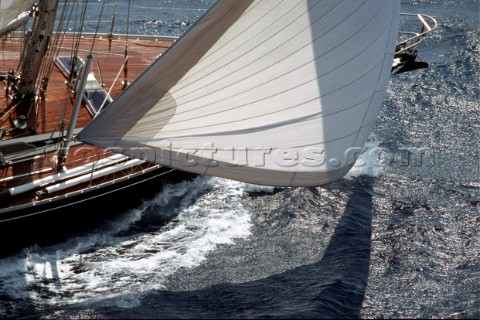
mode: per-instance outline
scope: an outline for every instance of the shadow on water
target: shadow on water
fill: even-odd
[[[96,302],[88,302],[61,308],[61,313],[66,316],[81,316],[107,318],[326,318],[359,318],[368,280],[370,263],[372,223],[372,178],[362,177],[353,182],[336,184],[332,188],[350,189],[347,205],[320,260],[310,265],[306,265],[258,280],[239,284],[226,283],[199,290],[187,291],[153,290],[144,292],[128,294],[127,300],[133,299],[141,302],[135,307],[119,309],[117,302],[122,300],[122,296]],[[54,313],[57,307],[42,306],[37,300],[29,302],[22,300],[23,311],[14,318],[36,318]],[[50,261],[51,266],[55,266],[55,261]],[[51,272],[55,281],[55,270]],[[10,298],[0,296],[3,301]],[[55,287],[62,284],[54,282]]]
[[[372,178],[364,177],[355,182],[345,210],[325,251],[323,256],[318,262],[293,269],[283,273],[259,280],[240,284],[219,284],[206,289],[191,291],[168,291],[158,290],[142,293],[139,306],[122,310],[122,316],[130,318],[142,317],[149,318],[263,318],[267,317],[282,318],[359,318],[368,280],[370,261],[372,225]],[[110,317],[116,311],[100,305],[93,308],[101,316]]]

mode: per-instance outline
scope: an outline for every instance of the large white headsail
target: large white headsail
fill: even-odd
[[[364,146],[381,107],[389,79],[398,31],[400,0],[220,0],[169,50],[83,131],[78,138],[82,141],[105,148],[117,148],[128,154],[182,170],[259,184],[289,186],[311,186],[320,185],[343,177],[355,162],[355,153]]]
[[[29,13],[35,0],[0,0],[0,36],[1,36],[18,28],[23,25],[27,22],[29,17]]]

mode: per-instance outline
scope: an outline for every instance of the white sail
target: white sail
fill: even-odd
[[[35,0],[0,0],[0,36],[12,31],[18,28],[27,23],[29,17],[29,13]]]
[[[398,31],[400,1],[396,0],[220,0],[171,48],[101,114],[79,134],[78,140],[182,170],[258,184],[286,186],[317,186],[343,177],[354,164],[356,154],[364,145],[382,105],[389,79]]]

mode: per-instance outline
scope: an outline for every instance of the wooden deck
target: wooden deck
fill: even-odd
[[[75,96],[67,85],[65,76],[57,66],[53,65],[45,97],[38,97],[33,108],[12,106],[11,100],[6,98],[6,87],[0,87],[0,128],[1,132],[0,149],[0,189],[4,190],[36,180],[58,172],[58,168],[55,164],[56,143],[62,132],[67,130]],[[79,56],[85,60],[93,45],[92,55],[93,59],[92,70],[98,82],[104,84],[103,88],[113,99],[124,90],[125,48],[128,53],[127,79],[130,84],[161,54],[174,42],[173,38],[136,37],[131,35],[127,39],[117,37],[111,40],[104,36],[98,36],[94,41],[93,34],[82,38],[79,49]],[[21,50],[20,37],[10,37],[0,41],[0,75],[6,75],[10,69],[15,69],[19,64],[19,54]],[[71,148],[66,165],[68,169],[87,164],[110,155],[99,149],[82,144],[77,144]],[[33,191],[19,197],[0,197],[0,209],[15,205],[38,200],[38,196]],[[74,40],[66,35],[58,41],[58,47],[52,49],[58,52],[57,56],[71,56]],[[76,127],[83,128],[93,117],[84,105],[80,111]],[[20,115],[27,116],[27,129],[21,130],[15,127],[15,120],[19,119]],[[146,164],[127,171],[140,170],[153,165]],[[103,181],[117,177],[124,173],[117,173],[109,177],[102,178]]]
[[[123,89],[122,82],[124,78],[123,68],[125,60],[125,49],[126,43],[125,39],[116,38],[111,41],[111,50],[109,51],[109,40],[104,37],[95,39],[92,55],[94,59],[92,69],[98,81],[105,84],[105,91],[111,91],[111,96],[116,97]],[[38,115],[37,134],[48,133],[58,128],[59,123],[62,119],[59,113],[70,114],[72,105],[70,102],[64,113],[65,99],[69,96],[73,100],[65,81],[66,79],[62,72],[54,66],[49,82],[45,103],[38,103]],[[128,41],[128,69],[127,78],[130,83],[152,63],[157,56],[165,51],[173,43],[168,40],[157,40],[139,39],[131,37]],[[13,37],[1,42],[0,69],[1,74],[7,73],[9,69],[17,68],[21,46],[19,37]],[[64,38],[59,42],[58,56],[71,56],[73,38]],[[89,52],[93,41],[93,35],[82,39],[79,54],[81,58],[85,59]],[[84,107],[80,113],[77,127],[83,127],[91,120],[91,116]],[[0,112],[4,112],[7,108],[4,92],[0,91]],[[3,116],[0,125],[5,126],[8,118],[12,119],[19,116],[13,109],[10,115]],[[118,81],[114,83],[118,75]],[[67,115],[67,124],[69,119]],[[29,120],[32,120],[30,115]]]

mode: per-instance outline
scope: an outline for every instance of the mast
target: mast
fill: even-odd
[[[25,42],[25,49],[22,55],[20,70],[20,77],[17,89],[17,99],[23,100],[27,99],[29,103],[33,102],[36,89],[36,85],[40,70],[42,61],[48,50],[55,21],[55,18],[58,5],[58,0],[40,0],[38,5],[34,13],[35,17],[31,31],[28,32]]]
[[[77,91],[72,113],[70,121],[68,130],[61,147],[59,150],[57,167],[64,172],[65,168],[65,164],[68,153],[75,128],[79,112],[82,102],[83,94],[84,94],[88,76],[91,71],[92,59],[94,58],[90,55],[88,55],[87,60],[82,72],[82,76],[80,80],[79,87]]]

